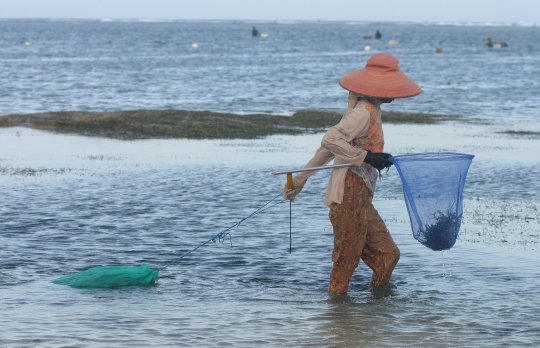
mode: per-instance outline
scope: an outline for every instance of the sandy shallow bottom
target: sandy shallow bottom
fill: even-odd
[[[160,266],[252,212],[257,207],[280,193],[285,178],[271,176],[270,171],[302,167],[320,144],[321,134],[298,136],[275,136],[254,140],[152,140],[124,141],[47,133],[24,128],[0,129],[0,188],[4,194],[0,208],[0,231],[4,246],[0,258],[0,304],[4,311],[0,323],[0,345],[11,346],[167,346],[171,345],[292,346],[520,346],[540,344],[536,315],[540,309],[539,220],[537,138],[509,136],[499,133],[508,130],[540,131],[540,122],[529,119],[417,126],[411,125],[385,125],[386,151],[395,154],[434,151],[464,152],[475,155],[465,189],[464,218],[458,240],[452,251],[441,254],[427,249],[413,239],[397,171],[392,168],[379,184],[374,201],[400,248],[403,256],[393,275],[392,286],[383,293],[367,292],[370,271],[362,264],[354,275],[349,296],[336,299],[326,296],[332,241],[331,227],[322,200],[328,173],[314,175],[293,206],[293,253],[289,255],[288,204],[279,205],[232,232],[232,244],[211,244],[180,265],[163,274],[158,286],[115,290],[82,290],[50,284],[50,279],[98,264],[119,264]]]

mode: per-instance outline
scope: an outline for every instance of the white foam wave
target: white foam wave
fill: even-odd
[[[153,19],[149,18],[133,19],[118,19],[108,18],[104,18],[99,20],[101,22],[112,22],[133,23],[171,23],[176,22],[176,20],[168,19]]]
[[[360,22],[352,21],[350,22],[346,22],[343,24],[348,25],[369,25],[373,23],[368,22]]]
[[[290,20],[279,20],[275,21],[275,23],[280,24],[296,24],[305,23],[305,22]]]
[[[421,25],[430,26],[454,26],[475,27],[535,27],[539,25],[535,23],[521,22],[468,22],[446,21],[439,21],[437,22],[422,22],[417,24]]]

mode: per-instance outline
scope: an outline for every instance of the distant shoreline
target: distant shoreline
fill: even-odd
[[[252,139],[277,134],[303,134],[323,131],[338,123],[343,115],[339,113],[330,111],[310,110],[301,110],[296,112],[291,116],[284,116],[268,114],[259,114],[243,115],[205,111],[171,110],[133,110],[131,111],[96,112],[75,111],[71,112],[54,112],[0,116],[0,128],[15,127],[24,127],[60,133],[127,140],[165,138],[204,139]],[[396,112],[383,112],[382,117],[384,123],[433,124],[453,120],[464,119],[460,116]]]

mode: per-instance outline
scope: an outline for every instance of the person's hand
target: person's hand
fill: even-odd
[[[283,198],[286,199],[287,199],[293,202],[296,196],[299,194],[303,187],[301,186],[295,186],[293,183],[293,188],[288,190],[287,185],[285,185],[283,193]]]
[[[381,170],[385,168],[388,168],[394,164],[392,162],[388,160],[393,155],[386,153],[372,153],[371,151],[367,150],[367,154],[364,160],[364,162],[369,164],[375,168],[380,171]]]

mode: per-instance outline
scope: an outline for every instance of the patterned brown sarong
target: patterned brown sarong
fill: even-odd
[[[361,258],[373,271],[369,288],[375,288],[386,284],[390,279],[392,272],[400,257],[400,253],[389,232],[384,222],[372,204],[372,195],[361,178],[349,170],[346,177],[342,204],[331,204],[329,215],[334,231],[334,247],[332,255],[333,265],[330,277],[330,283],[328,291],[331,294],[343,294],[347,293],[350,280]]]

